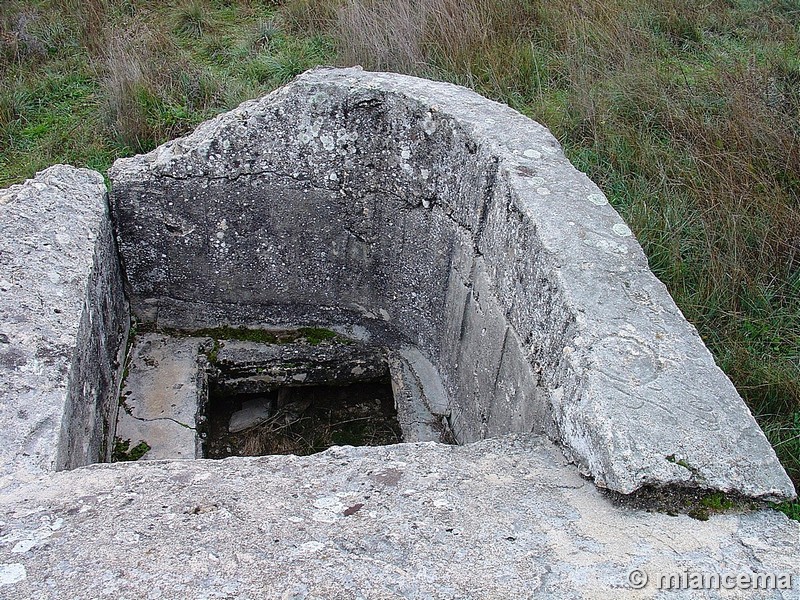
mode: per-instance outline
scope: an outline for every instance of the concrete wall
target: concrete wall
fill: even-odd
[[[127,335],[128,313],[107,209],[105,184],[101,175],[91,171],[58,165],[39,173],[36,178],[0,192],[0,392],[0,488],[56,468],[68,468],[108,458],[108,441],[115,423],[121,360]]]
[[[118,161],[112,169],[112,209],[133,312],[141,320],[185,328],[224,324],[262,326],[385,322],[432,361],[450,397],[452,426],[461,443],[512,432],[547,432],[597,484],[627,493],[645,485],[689,485],[775,498],[793,495],[792,486],[759,428],[727,378],[651,272],[640,248],[598,187],[571,166],[548,130],[510,109],[455,86],[395,75],[320,69],[305,74],[290,85],[200,126],[192,135],[167,144],[146,155]]]
[[[111,225],[104,198],[98,226],[93,233],[96,237],[91,270],[88,275],[76,345],[69,371],[69,385],[66,398],[65,417],[61,430],[57,469],[72,468],[92,463],[109,461],[113,450],[113,437],[117,419],[119,390],[129,325],[129,312],[123,289],[122,276]]]

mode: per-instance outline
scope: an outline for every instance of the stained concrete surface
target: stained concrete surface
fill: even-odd
[[[205,363],[201,361],[201,348],[208,345],[211,340],[191,337],[178,338],[156,333],[146,333],[136,336],[130,351],[127,374],[120,396],[121,405],[115,436],[118,441],[127,442],[130,449],[146,442],[149,449],[140,459],[145,460],[172,459],[193,459],[202,457],[202,442],[197,429],[197,417],[202,411],[207,389]]]
[[[9,600],[205,598],[338,600],[367,599],[505,600],[509,598],[595,599],[672,598],[797,598],[800,581],[800,524],[773,510],[719,515],[707,521],[617,507],[578,472],[548,440],[539,436],[512,436],[459,447],[430,443],[358,448],[336,448],[309,457],[279,456],[243,459],[124,463],[88,467],[38,480],[11,495],[0,490],[0,573],[21,576],[16,583],[0,586],[0,596]],[[657,575],[684,572],[794,574],[792,590],[735,591],[657,590]],[[633,569],[645,570],[653,581],[642,590],[632,588],[628,578]]]

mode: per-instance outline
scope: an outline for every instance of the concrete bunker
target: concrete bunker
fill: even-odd
[[[265,386],[265,365],[283,352],[351,353],[337,358],[339,366],[372,352],[374,366],[389,373],[404,441],[453,440],[460,444],[512,433],[546,433],[580,469],[600,486],[627,494],[646,486],[696,487],[770,499],[793,497],[794,488],[744,403],[648,266],[640,247],[600,190],[567,161],[548,130],[510,109],[457,86],[390,74],[367,73],[359,69],[315,69],[262,99],[250,101],[148,154],[118,161],[111,170],[110,214],[122,269],[113,260],[90,271],[118,273],[112,322],[129,309],[139,328],[129,355],[145,357],[126,376],[121,396],[135,421],[181,428],[183,458],[200,457],[208,386]],[[343,344],[238,339],[233,330],[269,335],[302,330],[332,332]],[[57,466],[70,468],[110,457],[108,425],[100,429],[106,444],[98,453],[90,446]],[[166,377],[165,394],[153,413],[152,397],[137,396],[137,378]],[[94,376],[70,369],[70,388],[92,389]],[[67,410],[63,419],[67,447],[83,437]],[[173,412],[176,394],[194,398],[185,415]],[[87,311],[98,304],[98,292],[88,288]],[[91,326],[105,332],[105,320],[89,319]],[[87,336],[76,336],[75,348],[83,348]],[[161,362],[146,354],[160,347]],[[122,379],[120,363],[110,383]],[[69,402],[84,402],[78,390]],[[122,424],[116,437],[128,439]],[[114,340],[125,340],[121,325]]]

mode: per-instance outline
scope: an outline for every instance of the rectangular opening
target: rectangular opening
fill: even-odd
[[[207,409],[207,426],[204,443],[205,458],[219,459],[231,456],[258,456],[276,454],[310,455],[338,445],[367,446],[394,444],[402,442],[402,433],[396,410],[390,378],[339,385],[285,386],[265,393],[251,394],[230,393],[217,384],[211,384]]]
[[[240,329],[188,331],[141,331],[133,338],[128,356],[116,428],[113,461],[209,458],[279,454],[311,455],[334,446],[374,446],[408,442],[436,441],[453,444],[445,394],[433,372],[413,349],[391,350],[382,344],[349,338],[329,330],[305,329],[278,332]]]

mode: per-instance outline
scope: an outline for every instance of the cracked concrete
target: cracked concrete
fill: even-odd
[[[201,440],[197,433],[196,420],[204,394],[205,367],[202,362],[200,349],[211,341],[203,338],[176,338],[154,333],[137,335],[130,350],[128,368],[120,398],[121,405],[116,431],[116,439],[129,442],[131,449],[143,442],[150,447],[141,460],[180,459],[202,458]]]
[[[124,343],[126,314],[99,174],[58,166],[0,194],[0,459],[0,595],[4,598],[453,598],[797,598],[800,524],[770,509],[728,511],[703,522],[613,503],[599,485],[623,491],[648,484],[714,487],[762,497],[788,497],[793,491],[752,419],[693,331],[647,268],[642,253],[600,191],[567,163],[550,134],[521,115],[458,87],[406,77],[347,69],[311,71],[294,84],[201,126],[197,133],[115,168],[115,202],[134,309],[141,317],[172,326],[324,324],[363,340],[384,331],[413,395],[424,388],[431,415],[448,417],[462,442],[496,436],[459,446],[423,442],[364,448],[336,447],[318,455],[98,464],[55,473],[54,468],[99,460],[121,366],[114,361]],[[175,424],[163,412],[203,369],[189,358],[202,342],[196,339],[168,351],[154,335],[155,355],[136,349],[151,364],[129,371],[127,387],[165,365],[161,399],[151,406],[133,402],[134,424]],[[659,590],[658,575],[686,573],[789,577],[789,588],[722,590]],[[256,170],[266,162],[313,178],[319,189],[282,188],[265,176],[209,181],[204,178]],[[628,575],[636,568],[652,577],[642,589]],[[169,177],[202,170],[204,175],[177,181]],[[497,157],[497,177],[490,186],[485,179]],[[191,433],[188,407],[179,430]],[[551,436],[514,432],[534,428]],[[477,250],[473,233],[484,223]]]

